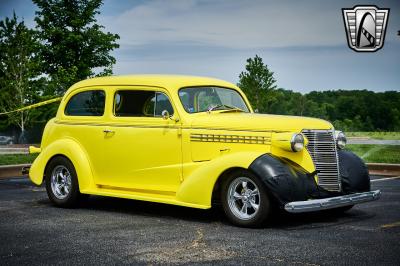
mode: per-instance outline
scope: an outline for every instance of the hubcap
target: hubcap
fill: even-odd
[[[230,183],[228,190],[228,204],[231,211],[237,218],[244,220],[248,220],[254,217],[257,213],[259,209],[261,200],[259,190],[256,184],[250,179],[246,177],[239,177],[234,180]]]
[[[71,176],[69,171],[65,166],[61,165],[59,165],[54,168],[52,172],[51,179],[51,188],[53,193],[58,199],[62,199],[66,198],[69,194],[70,193],[72,184],[71,183]]]

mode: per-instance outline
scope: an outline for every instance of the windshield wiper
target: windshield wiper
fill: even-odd
[[[224,104],[220,104],[220,105],[213,106],[208,109],[208,112],[210,112],[218,109],[224,107],[224,108],[228,108],[229,109],[222,110],[227,111],[236,111],[245,112],[245,111],[237,107],[232,106]]]

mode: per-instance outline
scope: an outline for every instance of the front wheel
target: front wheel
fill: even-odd
[[[46,189],[49,199],[56,205],[62,207],[74,207],[79,201],[82,196],[79,191],[79,186],[75,169],[71,161],[64,157],[59,156],[52,159],[47,166],[45,175],[46,181]]]
[[[267,219],[271,211],[270,201],[267,192],[263,185],[256,176],[251,172],[244,170],[234,172],[227,177],[222,184],[221,194],[221,198],[224,211],[228,219],[235,225],[247,227],[260,227]]]

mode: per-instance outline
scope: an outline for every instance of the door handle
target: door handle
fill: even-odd
[[[106,134],[110,133],[114,133],[115,131],[107,129],[106,129],[102,131]]]

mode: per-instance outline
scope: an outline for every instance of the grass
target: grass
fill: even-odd
[[[366,162],[371,163],[393,163],[400,164],[400,145],[374,145],[354,144],[346,145],[346,149],[352,151],[360,157]]]
[[[23,164],[32,163],[34,160],[38,155],[39,154],[0,154],[0,165],[4,165]]]
[[[382,163],[400,163],[400,145],[374,145],[354,144],[346,145],[346,149],[351,151],[355,153],[362,158],[365,162]],[[9,154],[7,155],[0,155],[0,165],[6,165],[19,164],[32,163],[38,154]]]
[[[346,136],[349,137],[368,137],[373,139],[388,140],[400,140],[400,132],[345,132]]]

